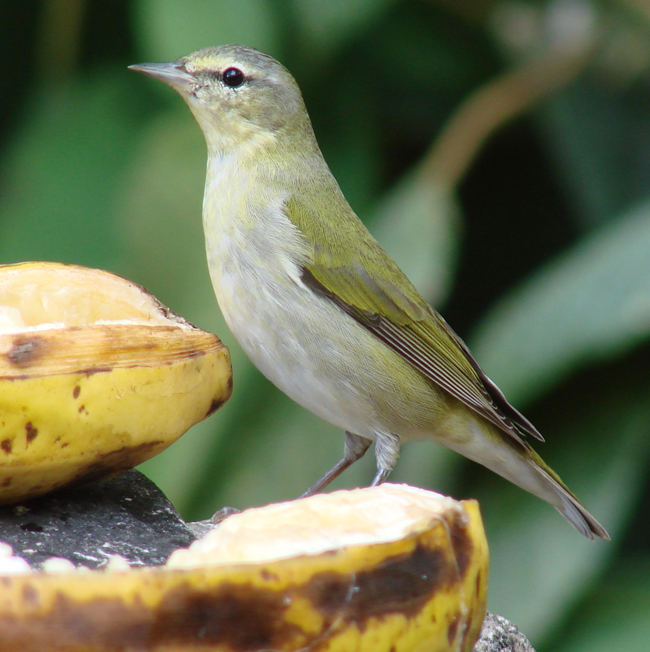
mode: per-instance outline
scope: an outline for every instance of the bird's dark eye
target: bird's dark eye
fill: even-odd
[[[222,78],[224,83],[231,88],[235,88],[240,86],[243,84],[245,77],[244,73],[240,69],[233,67],[226,69],[223,73]]]

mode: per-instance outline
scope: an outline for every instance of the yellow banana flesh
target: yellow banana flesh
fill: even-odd
[[[481,630],[487,595],[488,551],[477,502],[459,502],[408,486],[386,485],[372,488],[338,492],[253,510],[231,517],[187,550],[177,551],[165,567],[129,570],[52,573],[29,573],[2,577],[0,563],[0,650],[65,650],[69,652],[135,650],[146,652],[251,652],[255,650],[343,652],[470,652]]]
[[[22,501],[74,482],[93,480],[131,468],[163,450],[196,423],[209,415],[228,399],[233,388],[229,352],[215,335],[199,330],[170,311],[138,285],[104,271],[53,263],[25,263],[0,266],[0,504]]]

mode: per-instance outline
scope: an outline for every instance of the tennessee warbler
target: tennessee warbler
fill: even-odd
[[[502,393],[481,369],[462,341],[420,295],[405,275],[372,237],[346,201],[317,144],[299,88],[289,72],[271,57],[245,46],[225,46],[200,50],[175,62],[130,66],[135,70],[166,82],[183,97],[204,133],[208,151],[203,220],[209,269],[218,302],[230,329],[259,370],[296,402],[345,431],[344,457],[304,495],[321,490],[364,454],[374,440],[378,470],[372,485],[384,481],[397,462],[402,441],[432,439],[485,466],[554,506],[583,536],[608,538],[608,534],[526,441],[526,436],[543,440],[534,426],[507,401]]]

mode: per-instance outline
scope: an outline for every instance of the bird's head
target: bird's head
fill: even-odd
[[[134,65],[130,68],[166,82],[180,94],[187,103],[204,133],[209,148],[227,155],[242,146],[248,148],[257,144],[268,144],[278,139],[296,143],[311,138],[311,128],[299,87],[289,72],[273,58],[254,49],[235,45],[202,49],[175,62]]]

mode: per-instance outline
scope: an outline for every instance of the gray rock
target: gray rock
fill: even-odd
[[[488,612],[484,621],[481,635],[474,649],[474,652],[536,652],[528,640],[518,629],[513,623],[502,617]]]
[[[174,549],[190,545],[196,538],[161,491],[141,473],[131,470],[116,477],[64,490],[17,505],[0,506],[0,540],[11,544],[15,554],[24,558],[32,567],[37,568],[49,557],[60,557],[70,560],[76,565],[98,568],[105,564],[111,555],[120,554],[133,566],[156,565],[164,563]]]
[[[226,518],[234,514],[240,513],[240,510],[235,508],[226,506],[219,510],[210,518],[205,520],[187,523],[188,527],[197,538],[200,538],[204,536]]]

